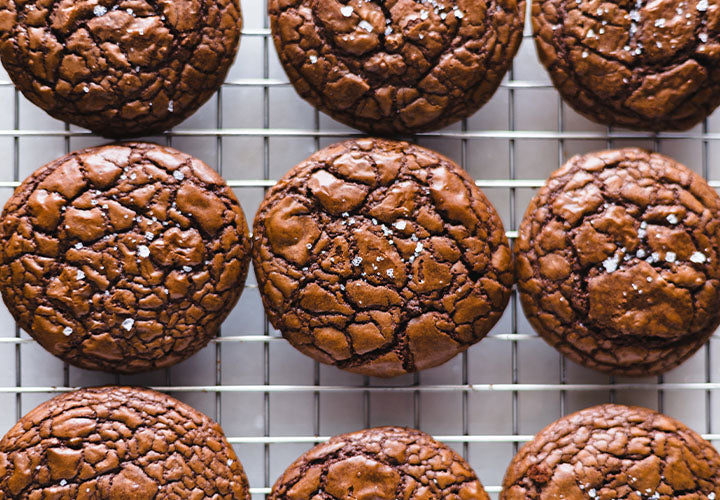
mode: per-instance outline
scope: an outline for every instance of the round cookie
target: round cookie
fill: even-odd
[[[86,128],[106,137],[130,137],[158,133],[177,125],[197,110],[221,86],[237,52],[242,24],[239,0],[199,0],[191,2],[132,0],[66,0],[47,2],[36,0],[7,0],[0,10],[3,21],[0,25],[0,56],[7,73],[25,97],[55,118]]]
[[[340,122],[365,131],[380,134],[405,134],[438,129],[471,115],[490,99],[508,70],[521,42],[526,0],[407,0],[390,2],[383,0],[270,0],[269,5],[272,33],[280,60],[297,92],[311,104]]]
[[[220,176],[201,161],[174,149],[146,143],[126,143],[85,149],[67,155],[38,169],[18,187],[6,204],[0,225],[0,290],[6,304],[20,326],[51,353],[76,366],[113,372],[129,373],[167,367],[185,359],[206,345],[217,333],[218,328],[237,301],[243,289],[250,258],[249,232],[240,204]]]
[[[318,445],[296,460],[276,482],[269,496],[269,500],[282,500],[290,498],[294,500],[331,499],[417,500],[433,498],[472,500],[490,500],[476,475],[467,462],[450,448],[418,430],[393,427],[380,427],[332,437],[327,443]]]
[[[559,419],[538,433],[532,441],[524,445],[508,467],[499,500],[537,500],[550,498],[612,500],[662,500],[685,499],[712,500],[720,495],[720,457],[712,445],[677,420],[645,408],[608,404],[589,408]]]
[[[585,0],[540,0],[533,3],[532,10],[536,45],[539,57],[547,69],[555,86],[568,104],[589,119],[603,124],[643,130],[684,130],[698,124],[720,104],[720,4],[706,0],[633,1],[604,3]]]
[[[60,395],[42,404],[23,417],[0,441],[0,498],[16,499],[71,498],[79,500],[120,499],[146,500],[180,498],[187,499],[250,500],[248,483],[243,468],[219,425],[202,413],[167,395],[141,388],[108,386],[84,389]]]
[[[523,308],[531,324],[544,339],[576,363],[611,374],[637,376],[660,374],[677,366],[702,346],[720,322],[720,198],[701,177],[668,157],[638,149],[620,149],[575,156],[552,175],[530,204],[520,227],[516,248],[517,279]]]
[[[294,168],[268,191],[254,221],[253,263],[268,318],[296,348],[315,359],[360,374],[388,377],[429,368],[443,363],[482,339],[498,320],[508,302],[513,281],[512,257],[499,215],[467,174],[450,160],[430,150],[404,142],[375,139],[352,140],[325,148]]]

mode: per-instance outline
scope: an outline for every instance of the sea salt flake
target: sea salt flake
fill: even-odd
[[[227,466],[231,466],[233,464],[233,460],[232,459],[228,459],[226,463],[227,463]]]
[[[675,252],[667,252],[665,256],[665,261],[671,263],[676,261],[676,256]]]
[[[176,169],[173,173],[173,177],[178,180],[180,181],[184,179],[184,175],[181,171],[177,170]]]
[[[401,231],[405,229],[406,225],[406,221],[397,221],[394,225],[394,227]]]
[[[674,214],[669,214],[666,218],[666,219],[670,224],[674,224],[673,225],[678,223],[678,219],[676,215]]]
[[[59,486],[63,486],[67,485],[67,481],[64,479],[62,479],[59,484],[61,485]]]
[[[73,329],[70,327],[68,326],[63,329],[63,335],[68,336],[69,336],[73,333]]]
[[[101,16],[107,13],[107,8],[101,5],[98,5],[94,7],[93,12],[95,16]]]
[[[465,13],[459,10],[460,9],[455,9],[454,12],[456,18],[460,19],[464,18]]]
[[[373,27],[368,21],[364,20],[363,20],[358,23],[358,27],[368,32],[368,33],[372,33],[373,31]]]
[[[706,256],[702,252],[696,251],[690,256],[689,260],[694,263],[703,263],[707,260]]]
[[[143,258],[145,258],[149,256],[150,255],[150,251],[148,247],[144,245],[140,245],[138,248],[138,255]]]
[[[703,12],[707,11],[708,7],[708,0],[700,0],[697,4],[696,8],[698,11]]]
[[[74,245],[75,250],[76,249],[80,249],[83,248],[83,244],[80,242],[79,242]]]
[[[664,18],[660,18],[655,21],[654,26],[657,27],[661,28],[665,26],[666,21]]]
[[[394,276],[394,269],[390,268],[386,270],[386,274],[391,278],[395,277]]]
[[[317,56],[313,55],[311,55],[310,54],[309,59],[312,64],[315,64],[318,60]]]
[[[167,109],[168,109],[168,111],[172,113],[174,110],[174,103],[171,99],[171,101],[169,101]]]
[[[357,267],[358,266],[362,263],[362,257],[358,256],[357,256],[353,258],[351,262],[353,266]]]
[[[424,248],[422,243],[418,242],[416,246],[415,251],[416,254],[421,252],[423,249]]]
[[[134,319],[130,318],[128,318],[124,320],[121,326],[127,331],[130,331],[133,327],[134,323]]]
[[[702,33],[698,35],[699,39],[704,43],[706,43],[708,40],[708,36],[706,33]]]
[[[589,55],[588,51],[583,51],[582,56],[582,58],[587,58]]]
[[[342,6],[340,10],[342,15],[345,17],[349,17],[353,14],[354,10],[352,6]]]
[[[613,257],[607,259],[602,263],[606,271],[606,272],[611,273],[617,270],[619,260],[617,256],[613,256]]]
[[[76,277],[79,280],[81,280],[85,278],[85,274],[82,270],[78,270]]]
[[[192,270],[193,269],[189,266],[183,266],[182,268],[184,272],[191,272]]]

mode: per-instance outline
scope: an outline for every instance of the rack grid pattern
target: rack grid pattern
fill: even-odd
[[[490,337],[441,367],[389,381],[347,374],[311,361],[293,350],[266,321],[252,273],[240,302],[224,325],[220,336],[190,360],[168,370],[133,376],[115,376],[89,372],[64,365],[48,354],[15,325],[4,306],[0,311],[0,406],[0,433],[4,433],[19,417],[54,394],[81,386],[114,383],[143,385],[166,391],[202,410],[220,422],[248,472],[254,500],[262,499],[290,461],[314,444],[337,433],[386,424],[415,426],[450,444],[469,460],[493,498],[497,497],[505,467],[519,446],[545,425],[564,414],[594,404],[614,401],[653,407],[677,417],[718,443],[720,372],[713,367],[719,344],[717,334],[696,356],[668,375],[645,379],[613,379],[567,362],[537,337],[523,316],[516,294]],[[492,101],[471,118],[442,131],[415,136],[409,139],[447,154],[469,171],[499,210],[511,241],[528,201],[547,176],[573,154],[610,147],[637,145],[668,153],[706,177],[713,187],[720,188],[720,115],[687,132],[653,134],[610,129],[586,121],[561,102],[535,56],[528,25],[515,65]],[[277,60],[269,31],[265,0],[243,0],[245,23],[240,53],[226,83],[213,99],[185,123],[155,140],[194,154],[219,170],[239,197],[250,222],[265,190],[293,165],[321,147],[359,134],[318,113],[296,96]],[[22,179],[41,164],[76,148],[107,142],[81,130],[53,120],[24,100],[4,74],[0,78],[0,101],[9,114],[0,117],[0,149],[6,160],[0,172],[0,197],[3,202]]]

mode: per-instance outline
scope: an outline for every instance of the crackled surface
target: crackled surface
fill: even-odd
[[[358,373],[380,376],[393,376],[441,364],[484,337],[499,318],[508,301],[513,279],[511,254],[501,222],[495,210],[466,173],[445,157],[426,149],[403,142],[367,139],[341,143],[324,149],[294,168],[269,192],[258,210],[254,225],[253,264],[270,322],[297,348],[316,359]]]
[[[0,441],[0,499],[43,500],[47,499],[104,500],[158,500],[162,499],[193,500],[250,500],[246,475],[232,448],[227,442],[220,426],[203,414],[170,396],[142,388],[109,386],[81,390],[60,395],[42,404],[23,417]]]
[[[437,129],[468,116],[481,107],[495,93],[521,42],[525,0],[270,0],[269,7],[273,37],[281,62],[299,94],[312,104],[339,121],[366,131],[384,134],[403,133]]]
[[[500,500],[538,500],[543,499],[594,500],[713,500],[720,497],[720,457],[713,447],[696,433],[672,418],[645,408],[607,404],[586,409],[560,419],[544,429],[515,456],[505,475]]]
[[[678,365],[704,344],[720,322],[720,199],[701,177],[667,157],[637,149],[621,149],[576,156],[553,174],[531,203],[520,228],[516,247],[518,283],[525,312],[533,327],[551,344],[574,361],[608,373],[638,376],[662,373]]]
[[[208,343],[242,292],[250,257],[249,231],[241,207],[221,177],[201,161],[176,150],[147,143],[126,143],[79,150],[44,166],[24,181],[6,204],[0,229],[0,289],[6,304],[20,325],[50,352],[75,365],[86,368],[128,373],[169,366],[193,354]]]
[[[270,495],[271,500],[291,499],[296,500],[393,500],[397,499],[414,500],[437,498],[448,500],[490,500],[471,467],[463,459],[448,447],[434,440],[428,435],[417,430],[393,427],[379,427],[333,437],[329,442],[317,446],[296,460],[276,482]]]
[[[1,0],[0,5],[0,55],[4,66],[13,81],[28,99],[56,118],[81,126],[108,137],[125,137],[147,135],[165,130],[181,122],[207,101],[222,83],[237,51],[241,28],[241,16],[239,0]]]
[[[673,130],[690,128],[701,121],[720,104],[720,4],[711,0],[616,0],[612,1],[586,0],[540,0],[533,3],[533,22],[538,53],[564,99],[579,112],[592,120],[605,124],[645,130]]]

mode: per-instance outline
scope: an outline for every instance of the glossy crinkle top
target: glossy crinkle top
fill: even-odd
[[[105,386],[83,389],[59,395],[43,403],[23,417],[0,441],[0,500],[72,499],[78,500],[250,500],[249,486],[242,466],[219,426],[204,414],[167,395],[138,387]]]
[[[253,263],[269,319],[295,347],[314,358],[354,372],[379,376],[393,376],[437,366],[482,339],[501,316],[509,298],[513,278],[511,254],[501,220],[493,207],[464,171],[446,157],[409,143],[374,139],[351,140],[325,148],[294,168],[269,191],[257,213],[254,224]]]
[[[276,482],[269,496],[270,500],[352,500],[421,500],[432,499],[455,500],[490,500],[484,488],[467,462],[450,448],[418,430],[393,427],[379,427],[337,436],[307,452],[292,464]]]
[[[242,22],[239,0],[29,0],[5,0],[0,5],[0,55],[4,67],[15,84],[29,100],[56,118],[86,128],[106,137],[132,137],[161,132],[175,126],[197,110],[220,87],[234,59],[239,42]]]
[[[533,3],[533,24],[538,54],[563,98],[576,110],[591,120],[605,124],[643,130],[684,130],[696,125],[711,113],[720,103],[720,6],[716,0],[538,0]]]
[[[597,152],[574,157],[552,175],[530,204],[520,227],[516,246],[518,286],[526,317],[543,338],[575,362],[612,374],[636,376],[659,374],[674,368],[700,348],[720,323],[720,197],[700,176],[668,157],[638,149],[622,149]]]
[[[438,129],[471,115],[490,99],[510,66],[521,41],[525,7],[525,0],[269,0],[269,11],[273,36],[279,57],[297,92],[312,104],[339,121],[368,132],[383,134],[396,134]]]
[[[720,456],[710,443],[677,420],[645,408],[611,404],[588,408],[561,418],[538,433],[533,440],[522,447],[507,469],[500,500],[547,500],[552,499],[585,500],[714,500],[720,497]]]
[[[177,150],[148,143],[125,143],[91,148],[71,153],[38,169],[20,185],[5,206],[0,231],[0,288],[4,301],[19,324],[46,349],[68,362],[84,368],[129,373],[167,367],[192,355],[210,341],[242,293],[250,257],[249,232],[242,209],[226,182],[203,162]]]

